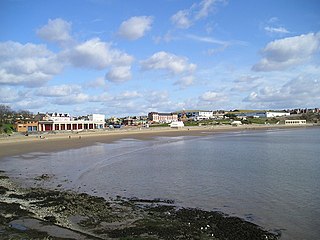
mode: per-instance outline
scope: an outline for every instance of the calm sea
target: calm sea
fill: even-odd
[[[117,195],[127,197],[172,199],[179,205],[187,207],[197,207],[207,210],[216,210],[241,217],[270,230],[281,229],[283,240],[313,240],[320,239],[320,127],[287,130],[244,131],[229,133],[216,133],[203,137],[162,137],[149,141],[143,141],[128,139],[110,144],[99,144],[84,148],[46,154],[40,153],[28,154],[5,159],[0,162],[0,169],[6,170],[19,181],[26,185],[34,185],[34,177],[44,174],[48,174],[52,177],[51,181],[37,181],[38,186],[55,188],[61,184],[63,188],[76,190],[105,197],[113,197]]]

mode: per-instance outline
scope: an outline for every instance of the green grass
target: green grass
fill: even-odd
[[[169,127],[169,124],[165,123],[163,124],[152,124],[148,127]]]
[[[199,126],[199,122],[193,121],[187,121],[183,123],[185,124],[183,125],[188,126]]]
[[[14,124],[0,124],[0,133],[12,134],[14,130],[13,125]]]
[[[184,122],[184,125],[187,126],[202,126],[213,125],[230,124],[230,120],[220,119],[222,120],[210,120],[194,121],[190,121]]]
[[[278,120],[280,119],[272,118],[247,118],[247,120],[245,120],[241,121],[245,124],[275,124],[280,121]]]

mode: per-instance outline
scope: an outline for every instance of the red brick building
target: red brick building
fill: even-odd
[[[148,115],[148,119],[153,122],[158,123],[169,123],[178,121],[178,115],[175,113],[166,113],[150,112]]]

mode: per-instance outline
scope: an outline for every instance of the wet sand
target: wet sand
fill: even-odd
[[[106,130],[82,132],[47,133],[26,136],[18,134],[12,136],[2,137],[0,139],[0,158],[34,152],[47,152],[58,151],[75,148],[79,148],[96,144],[97,143],[108,143],[127,138],[146,140],[161,136],[165,137],[186,136],[199,136],[217,133],[220,132],[234,131],[253,130],[276,129],[287,128],[295,128],[308,127],[313,125],[298,126],[278,125],[250,125],[232,126],[229,125],[225,126],[210,126],[190,127],[186,127],[179,129],[173,129],[168,127],[150,128],[126,128],[114,130]]]

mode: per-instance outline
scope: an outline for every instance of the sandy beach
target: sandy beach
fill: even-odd
[[[0,158],[33,152],[48,152],[57,151],[74,148],[79,148],[92,145],[96,143],[110,143],[122,139],[129,138],[133,139],[146,140],[161,136],[167,137],[184,136],[198,136],[222,132],[233,131],[256,130],[273,129],[294,128],[309,127],[313,126],[312,124],[310,125],[299,126],[277,125],[250,125],[232,126],[228,125],[218,126],[207,126],[187,127],[176,129],[167,127],[149,128],[125,128],[113,130],[106,130],[82,132],[65,132],[43,133],[34,134],[27,136],[21,134],[17,134],[10,136],[2,136],[0,139]]]

